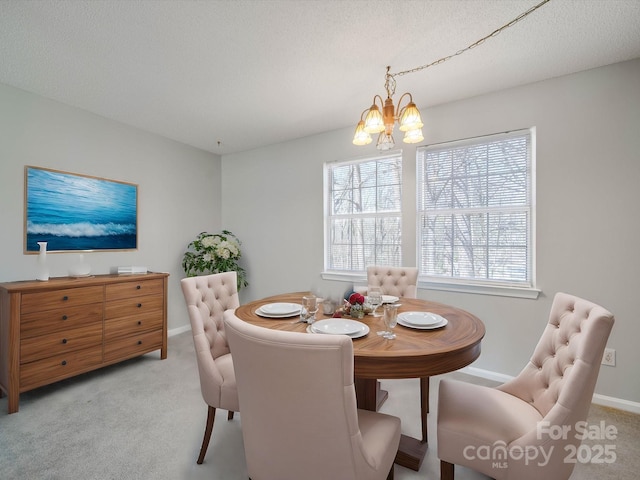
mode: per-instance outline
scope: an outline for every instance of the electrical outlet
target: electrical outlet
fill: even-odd
[[[615,349],[611,348],[605,348],[602,360],[602,364],[604,365],[611,366],[615,366],[616,362],[616,353]]]

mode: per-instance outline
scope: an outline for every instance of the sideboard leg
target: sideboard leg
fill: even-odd
[[[16,391],[11,391],[8,395],[8,412],[9,414],[16,413],[18,412],[19,406],[19,393]]]

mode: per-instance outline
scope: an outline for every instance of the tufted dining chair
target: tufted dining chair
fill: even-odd
[[[345,335],[312,334],[268,329],[244,322],[231,311],[226,311],[224,315],[226,332],[233,355],[242,417],[242,430],[248,474],[252,480],[321,480],[328,479],[351,480],[381,480],[393,478],[393,465],[400,441],[401,425],[397,417],[357,408],[353,371],[354,360],[352,339]]]
[[[228,420],[232,419],[235,411],[239,409],[235,375],[231,356],[224,330],[223,312],[230,309],[235,310],[239,305],[236,271],[185,278],[181,280],[181,286],[189,315],[197,361],[202,396],[208,407],[207,419],[203,441],[197,463],[202,464],[208,447],[214,423],[216,408],[220,408],[228,411]]]
[[[398,267],[376,266],[369,266],[367,269],[367,281],[368,287],[380,287],[383,294],[409,298],[417,298],[417,286],[418,268],[414,267]]]
[[[557,293],[554,298],[548,323],[528,363],[518,376],[497,388],[493,388],[445,379],[440,381],[437,424],[438,456],[441,461],[441,480],[452,480],[454,476],[454,464],[463,465],[499,480],[565,480],[569,478],[575,464],[565,461],[572,444],[575,448],[580,444],[579,423],[585,421],[591,402],[605,346],[614,322],[613,315],[603,308],[586,300],[563,293]]]

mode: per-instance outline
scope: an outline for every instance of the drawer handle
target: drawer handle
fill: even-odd
[[[64,359],[61,363],[61,365],[65,366],[66,364],[67,366],[67,361],[65,360]]]
[[[141,308],[142,306],[141,302],[140,304],[139,302],[137,305],[138,308]]]
[[[69,300],[68,299],[68,296],[64,295],[66,296],[63,296],[62,300],[65,301]]]
[[[68,318],[68,316],[67,315],[63,315],[62,318],[62,320],[67,320]]]
[[[62,339],[62,344],[67,344],[67,339],[65,338]]]
[[[138,290],[142,289],[141,288],[141,285],[137,285],[136,288]]]
[[[140,321],[137,322],[138,325],[142,325],[142,322]]]
[[[142,341],[140,340],[136,343],[139,345],[143,344],[142,343]]]

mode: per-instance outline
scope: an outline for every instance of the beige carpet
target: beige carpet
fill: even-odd
[[[19,413],[7,415],[7,397],[0,399],[0,479],[5,480],[106,480],[163,479],[170,480],[247,480],[241,433],[241,414],[231,421],[226,421],[226,412],[218,411],[210,448],[203,465],[195,464],[206,420],[206,407],[201,398],[191,336],[189,332],[169,338],[169,359],[161,361],[156,353],[22,394]],[[609,464],[578,463],[571,480],[634,480],[640,477],[640,416],[601,407],[592,406],[588,421],[595,425],[602,421],[618,429],[618,438],[613,442],[617,461]],[[401,417],[404,433],[417,437],[420,433],[419,408],[419,388],[417,380],[396,380],[382,382],[391,395],[381,410]],[[435,445],[435,414],[438,377],[432,379],[429,427],[430,449],[419,473],[396,465],[395,480],[424,479],[439,479],[439,466]],[[488,478],[463,468],[456,468],[457,480],[472,480]],[[597,442],[588,442],[587,453],[595,451]],[[479,381],[456,373],[455,378]]]

